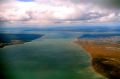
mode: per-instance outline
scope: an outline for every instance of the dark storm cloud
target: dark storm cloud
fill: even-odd
[[[93,4],[107,7],[112,8],[120,8],[120,0],[69,0],[75,3],[89,3]]]

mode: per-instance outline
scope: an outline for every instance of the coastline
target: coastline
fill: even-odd
[[[42,34],[21,34],[23,33],[19,34],[5,33],[0,33],[0,39],[1,37],[0,42],[0,48],[4,48],[6,46],[19,44],[23,44],[27,42],[29,42],[35,39],[40,38],[44,35]]]
[[[120,64],[120,55],[119,51],[120,53],[120,47],[119,49],[120,44],[115,44],[106,42],[106,41],[105,39],[103,43],[103,41],[96,40],[98,41],[93,40],[85,39],[87,40],[83,39],[85,40],[81,39],[77,39],[73,42],[81,46],[81,48],[82,48],[90,55],[92,66],[95,71],[108,78],[109,79],[120,79],[119,74],[120,76],[120,71],[119,73],[120,67],[119,68]]]

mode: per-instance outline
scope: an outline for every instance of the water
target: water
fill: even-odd
[[[74,43],[73,42],[74,39],[82,34],[83,33],[65,32],[42,32],[44,35],[43,37],[37,39],[30,42],[28,42],[24,44],[15,45],[7,46],[4,48],[0,49],[4,59],[4,63],[8,69],[6,70],[6,74],[10,74],[9,77],[9,79],[107,79],[94,72],[92,68],[91,67],[90,58],[88,54],[76,44]],[[40,33],[41,35],[41,31]]]

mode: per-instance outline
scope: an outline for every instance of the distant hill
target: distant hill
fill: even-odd
[[[112,34],[84,34],[81,36],[79,37],[82,38],[90,39],[99,38],[97,39],[102,38],[110,38],[115,36],[119,36],[120,38],[120,33],[116,33]]]
[[[47,27],[40,27],[42,28],[38,27],[22,27],[16,28],[18,27],[14,28],[2,28],[1,27],[0,32],[14,32],[12,33],[16,32],[20,31],[18,32],[23,32],[36,31],[36,32],[43,31],[71,31],[75,32],[73,31],[78,32],[120,32],[120,26],[119,25],[117,26],[63,26],[65,27],[61,26],[57,26],[51,27],[53,26]]]

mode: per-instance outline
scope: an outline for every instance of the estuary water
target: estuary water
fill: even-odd
[[[91,64],[90,56],[78,45],[73,42],[75,39],[76,38],[83,34],[84,33],[72,32],[39,32],[36,34],[44,34],[44,36],[40,38],[34,40],[30,42],[26,42],[25,44],[13,45],[7,46],[3,48],[0,49],[1,54],[2,56],[4,68],[4,72],[8,78],[9,79],[107,79],[97,73],[92,69]],[[34,33],[36,32],[32,32],[30,33]]]

